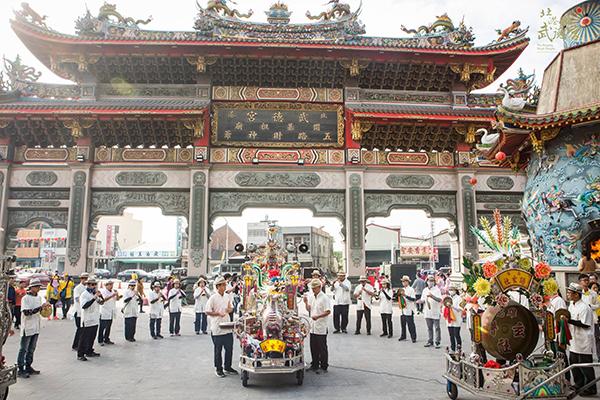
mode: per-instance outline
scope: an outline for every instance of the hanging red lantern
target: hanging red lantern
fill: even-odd
[[[469,180],[469,183],[474,186],[475,185],[476,185],[478,181],[477,178],[473,177]]]
[[[506,158],[506,154],[504,152],[500,151],[501,152],[496,153],[495,158],[497,161],[501,162],[505,160]]]

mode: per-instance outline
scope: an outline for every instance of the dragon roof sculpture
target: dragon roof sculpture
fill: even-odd
[[[401,30],[409,34],[413,34],[413,37],[418,38],[426,45],[443,45],[469,48],[473,46],[475,38],[471,27],[467,28],[462,20],[457,28],[450,17],[445,13],[437,18],[437,20],[429,25],[423,25],[416,29],[408,29],[403,25],[401,25]]]
[[[125,35],[134,31],[140,31],[140,25],[148,25],[152,20],[152,16],[145,20],[137,19],[130,17],[125,17],[116,10],[116,5],[105,2],[100,8],[98,16],[94,17],[88,9],[84,16],[77,19],[75,26],[77,35],[95,35],[106,36],[112,34],[118,34]]]

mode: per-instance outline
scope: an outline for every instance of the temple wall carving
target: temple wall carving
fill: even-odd
[[[49,167],[52,169],[42,168],[20,168],[13,168],[11,172],[9,185],[13,188],[20,187],[30,187],[41,188],[45,187],[52,188],[66,188],[70,187],[71,175],[71,171],[65,168]]]
[[[95,169],[92,179],[92,188],[118,188],[122,189],[131,188],[138,188],[142,187],[167,189],[172,188],[178,188],[180,189],[189,188],[189,180],[190,172],[187,167],[176,169],[163,168],[161,169],[149,167],[143,169],[135,168],[127,168],[127,167],[111,169],[99,168]]]

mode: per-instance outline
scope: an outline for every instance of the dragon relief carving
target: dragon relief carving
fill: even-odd
[[[116,5],[105,2],[100,8],[98,14],[95,18],[88,9],[85,15],[76,20],[75,28],[78,35],[99,35],[116,34],[125,35],[129,32],[140,30],[140,25],[148,25],[152,20],[151,16],[145,20],[141,19],[135,19],[131,17],[125,17],[117,11]]]
[[[3,59],[4,68],[7,80],[1,79],[3,89],[7,91],[16,91],[27,92],[30,90],[33,83],[37,82],[41,75],[41,72],[36,71],[33,67],[26,66],[22,61],[18,54],[13,62],[4,57]]]
[[[345,3],[341,3],[340,0],[330,0],[326,5],[333,5],[329,10],[321,12],[321,13],[313,16],[310,11],[306,11],[306,17],[311,20],[324,21],[340,20],[355,15],[357,15],[362,7],[362,1],[357,12],[353,13],[349,4]]]
[[[423,25],[416,29],[409,29],[401,24],[401,30],[408,34],[412,34],[415,38],[419,38],[423,40],[423,44],[434,45],[451,45],[468,48],[473,46],[475,37],[471,28],[465,25],[464,20],[456,27],[446,12],[442,15],[437,17],[436,21],[428,25]]]
[[[108,21],[114,23],[131,27],[137,27],[140,25],[145,25],[149,24],[152,20],[152,16],[151,16],[145,20],[139,19],[137,20],[131,17],[123,17],[116,9],[116,4],[103,3],[105,4],[100,8],[98,17],[97,18],[101,21]]]
[[[47,16],[42,16],[34,10],[31,7],[26,1],[21,4],[22,9],[19,11],[15,11],[16,15],[24,19],[28,22],[41,27],[45,29],[49,29],[46,23]]]
[[[512,22],[510,26],[502,30],[498,28],[496,31],[499,36],[496,42],[501,42],[512,38],[520,35],[526,31],[520,28],[521,22],[517,20]]]
[[[206,8],[201,7],[197,1],[198,10],[202,11],[212,13],[223,16],[233,18],[249,18],[254,14],[253,10],[249,10],[246,14],[240,12],[236,9],[229,8],[228,2],[236,5],[238,4],[231,0],[209,0],[207,4]]]

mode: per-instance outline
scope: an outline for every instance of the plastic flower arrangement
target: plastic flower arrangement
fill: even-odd
[[[528,298],[532,307],[539,310],[543,305],[543,295],[550,295],[556,293],[558,286],[556,281],[551,276],[552,269],[548,264],[539,263],[534,266],[531,260],[522,256],[518,229],[512,226],[512,220],[508,217],[503,218],[498,210],[494,210],[493,222],[484,217],[480,219],[481,229],[471,226],[471,230],[478,240],[492,252],[492,256],[484,260],[476,262],[465,257],[463,261],[465,271],[463,275],[468,294],[472,296],[476,295],[484,300],[486,305],[505,307],[510,303],[510,298],[505,294],[512,290],[517,290]]]

